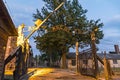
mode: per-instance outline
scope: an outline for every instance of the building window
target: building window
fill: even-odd
[[[72,60],[72,66],[75,66],[76,64],[76,60]]]
[[[118,64],[117,60],[114,59],[113,62],[113,64]]]
[[[83,64],[88,64],[88,60],[83,60]]]

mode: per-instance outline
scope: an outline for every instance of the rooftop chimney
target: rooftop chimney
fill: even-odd
[[[118,45],[114,45],[115,51],[117,54],[120,54],[119,47]]]

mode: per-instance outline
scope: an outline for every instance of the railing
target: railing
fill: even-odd
[[[14,51],[13,49],[13,53],[12,51],[9,56],[5,59],[5,61],[4,65],[7,65],[16,55],[19,50],[20,50],[21,46],[18,46]]]

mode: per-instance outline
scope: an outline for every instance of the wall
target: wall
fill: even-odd
[[[67,59],[68,67],[70,69],[76,69],[76,65],[73,66],[72,64],[72,60],[76,60],[74,59]]]
[[[114,65],[113,60],[109,60],[110,62],[111,67],[114,68],[120,68],[120,60],[117,60],[117,64],[115,64]]]
[[[6,50],[5,57],[5,59],[10,55],[17,46],[16,41],[17,43],[17,36],[9,36],[8,38]],[[10,69],[14,70],[15,66],[15,58],[11,60],[5,67],[6,70],[10,70]]]

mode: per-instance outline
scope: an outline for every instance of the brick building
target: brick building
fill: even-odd
[[[8,39],[6,49],[5,55],[5,59],[10,55],[17,46],[16,42],[17,44],[17,36],[9,36]],[[9,70],[12,69],[12,71],[15,67],[15,58],[9,62],[5,67],[5,69]]]

